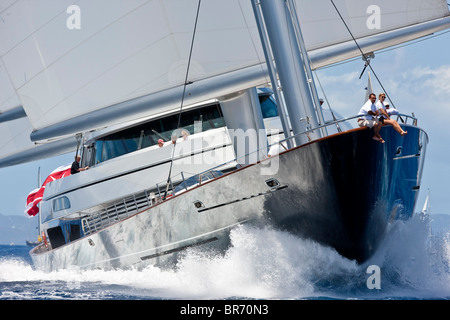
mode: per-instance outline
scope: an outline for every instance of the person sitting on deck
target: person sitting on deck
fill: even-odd
[[[404,131],[398,123],[397,121],[390,118],[390,114],[394,114],[396,110],[392,110],[390,113],[388,112],[389,106],[389,104],[385,102],[386,95],[384,93],[380,93],[379,95],[379,99],[376,105],[380,113],[379,120],[380,120],[382,125],[392,125],[395,130],[402,136],[406,135],[408,131]]]
[[[374,134],[373,139],[380,142],[380,143],[384,143],[384,141],[379,133],[381,128],[381,124],[378,119],[379,113],[380,113],[378,109],[375,104],[376,99],[376,95],[372,92],[369,96],[369,100],[362,106],[358,114],[359,115],[358,122],[358,126],[363,127],[374,128]]]

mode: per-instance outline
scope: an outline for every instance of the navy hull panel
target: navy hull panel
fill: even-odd
[[[408,219],[413,213],[423,165],[427,136],[423,131],[415,127],[407,127],[408,135],[402,138],[391,126],[382,127],[381,133],[386,142],[382,144],[372,139],[373,131],[366,129],[358,129],[318,141],[280,155],[280,171],[277,178],[289,187],[267,198],[265,204],[266,216],[278,227],[303,237],[312,239],[335,248],[338,252],[347,257],[362,262],[373,254],[383,237],[388,223],[394,219]]]

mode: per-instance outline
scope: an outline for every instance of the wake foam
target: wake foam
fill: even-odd
[[[429,216],[415,215],[407,221],[398,221],[391,225],[385,238],[377,253],[367,262],[379,265],[383,270],[385,281],[385,287],[392,295],[408,296],[419,298],[450,298],[450,232],[448,227],[444,232],[435,234],[431,233],[431,224]]]
[[[225,253],[203,250],[198,247],[187,250],[180,258],[175,268],[168,271],[152,266],[139,270],[117,270],[109,271],[97,270],[83,271],[72,269],[48,273],[35,270],[24,260],[12,258],[0,260],[0,298],[27,299],[39,298],[58,299],[226,299],[318,299],[414,298],[422,299],[433,298],[450,298],[450,232],[430,236],[428,222],[415,217],[406,222],[398,221],[391,226],[378,251],[369,261],[360,265],[339,255],[334,249],[269,228],[260,229],[246,225],[239,226],[231,232],[231,246]],[[371,265],[378,265],[381,271],[381,289],[369,289],[366,282],[369,276],[366,269]]]

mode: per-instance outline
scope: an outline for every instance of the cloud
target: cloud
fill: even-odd
[[[316,83],[319,96],[323,99],[326,95],[327,100],[330,104],[333,111],[338,112],[343,116],[348,116],[355,115],[363,104],[365,93],[365,88],[367,85],[367,78],[365,77],[359,80],[360,71],[343,72],[327,69],[317,71],[316,76],[319,80],[325,92],[322,92],[318,82]],[[329,107],[326,103],[325,108]]]
[[[341,85],[344,84],[354,83],[356,78],[357,80],[359,76],[358,70],[353,72],[350,72],[341,74],[333,75],[326,74],[321,76],[320,79],[322,85],[325,86],[339,84]]]
[[[443,65],[437,68],[423,67],[417,67],[412,70],[406,74],[415,84],[423,88],[424,90],[429,89],[433,92],[439,96],[444,96],[450,94],[450,65]]]

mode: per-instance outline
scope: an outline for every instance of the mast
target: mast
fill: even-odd
[[[295,31],[295,34],[300,48],[307,77],[307,81],[309,85],[313,99],[318,120],[321,125],[324,125],[325,123],[319,98],[317,90],[315,84],[310,63],[310,59],[307,52],[302,33],[298,17],[296,10],[296,6],[293,0],[287,0],[287,4],[291,17]],[[327,135],[327,130],[325,126],[321,129],[323,137]]]
[[[260,0],[259,4],[261,9],[262,15],[265,25],[265,30],[260,31],[260,34],[266,32],[269,40],[269,44],[270,48],[265,48],[266,51],[271,51],[275,62],[277,75],[281,84],[283,94],[293,133],[295,135],[305,132],[307,130],[318,127],[318,120],[315,111],[315,107],[311,91],[308,82],[304,64],[301,53],[307,51],[302,47],[303,42],[297,40],[295,31],[290,13],[288,11],[285,0]],[[295,140],[296,146],[301,145],[315,139],[320,138],[320,132],[314,131],[307,135],[299,135]],[[277,78],[273,74],[270,78]],[[263,45],[266,41],[262,41]]]
[[[42,220],[41,217],[41,213],[39,209],[38,216],[37,227],[38,235],[38,239],[40,239],[41,231],[40,227],[41,227]],[[41,186],[41,181],[40,166],[38,169],[38,188],[42,187]],[[40,207],[40,204],[37,205]]]
[[[260,37],[268,71],[272,86],[272,90],[277,104],[277,109],[283,130],[284,135],[285,139],[289,138],[291,135],[289,124],[286,112],[286,107],[283,99],[282,98],[282,92],[281,87],[277,78],[275,64],[273,60],[273,56],[271,51],[267,34],[264,28],[264,22],[262,17],[262,13],[259,7],[260,4],[258,0],[252,0],[252,6]],[[288,139],[287,141],[288,148],[294,147],[292,140]]]

